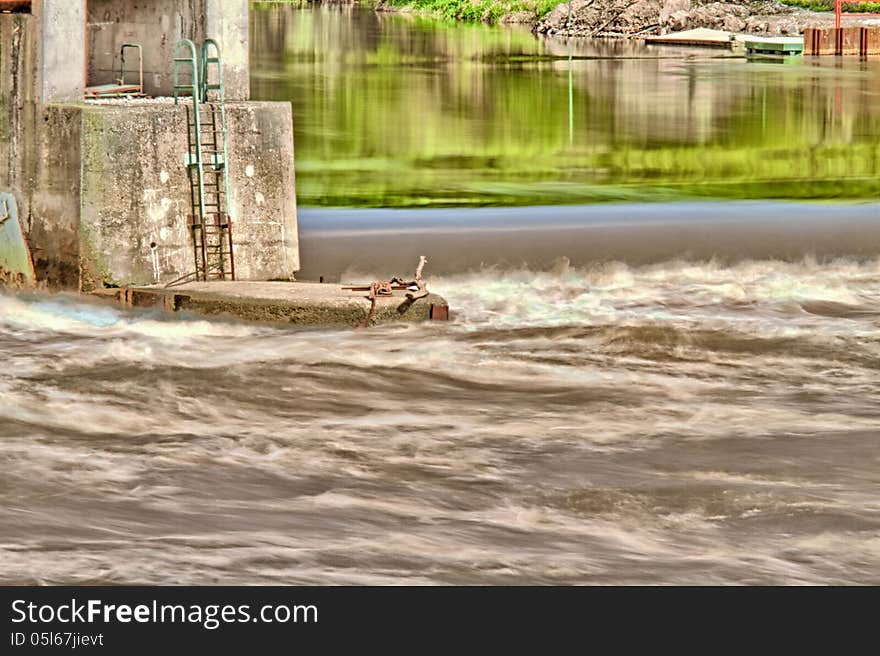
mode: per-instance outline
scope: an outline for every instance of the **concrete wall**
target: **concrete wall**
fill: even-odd
[[[206,0],[206,12],[205,31],[208,37],[216,39],[221,46],[224,63],[224,81],[227,100],[248,100],[250,96],[248,40],[249,34],[249,0]]]
[[[138,43],[143,47],[144,59],[145,92],[149,95],[161,95],[168,96],[173,94],[173,61],[175,48],[180,39],[187,38],[199,44],[204,38],[204,0],[88,0],[88,82],[89,86],[113,83],[119,75],[119,55],[123,43]]]
[[[42,20],[42,103],[54,102],[75,101],[81,99],[85,85],[85,0],[42,0],[41,14]]]
[[[16,197],[24,230],[32,251],[38,280],[49,287],[76,288],[79,284],[79,169],[80,139],[78,109],[40,104],[44,90],[43,77],[40,73],[42,58],[41,36],[43,25],[40,15],[35,11],[34,15],[0,15],[0,190],[11,193]],[[61,89],[49,77],[50,88]]]
[[[248,48],[248,0],[88,0],[88,85],[110,84],[118,78],[120,48],[125,43],[137,43],[143,46],[144,59],[145,91],[148,95],[173,95],[173,61],[176,44],[183,38],[193,40],[198,47],[207,36],[217,40],[222,50],[227,100],[248,100],[249,94]]]
[[[183,156],[186,151],[186,109],[182,106],[148,104],[127,107],[91,106],[83,109],[82,236],[83,289],[108,285],[145,284],[170,281],[194,271],[192,240],[187,217],[191,213],[189,184]],[[228,208],[232,219],[237,279],[264,279],[290,278],[299,267],[294,180],[291,109],[287,103],[243,103],[227,105],[232,200]]]
[[[39,74],[20,81],[28,85],[28,101],[45,103],[79,101],[85,86],[115,82],[119,73],[119,53],[123,43],[133,42],[143,45],[146,92],[150,95],[173,95],[173,52],[180,39],[189,38],[199,45],[207,37],[217,39],[223,52],[227,100],[245,100],[249,99],[248,24],[248,0],[35,0],[32,14],[1,15],[4,25],[11,26],[0,48],[8,50],[23,37],[11,31],[15,25],[27,25],[30,44],[26,64],[35,66]],[[0,85],[8,84],[14,79],[4,73]]]
[[[86,290],[102,285],[141,284],[171,280],[193,270],[193,254],[187,218],[190,213],[188,181],[183,159],[186,148],[185,108],[157,102],[131,106],[65,104],[61,101],[80,101],[85,78],[85,0],[35,0],[32,14],[0,14],[0,191],[14,194],[32,254],[38,281],[47,287]],[[287,103],[232,103],[228,112],[231,185],[230,213],[233,217],[237,275],[241,279],[289,278],[299,267],[294,179],[291,109]],[[89,0],[89,15],[94,25],[103,21],[96,39],[138,40],[144,36],[156,39],[155,74],[160,79],[153,92],[170,93],[170,64],[175,33],[202,40],[201,28],[209,18],[221,43],[230,42],[226,56],[227,97],[247,97],[247,0]],[[122,24],[119,12],[123,12],[133,22]],[[118,52],[115,42],[105,52]]]
[[[39,19],[35,15],[25,14],[0,14],[0,103],[5,103],[6,112],[0,113],[0,121],[12,120],[7,112],[26,103],[33,103],[40,99],[38,88],[40,78],[39,71],[41,58],[40,47],[41,28]]]
[[[37,280],[48,287],[74,289],[79,286],[79,260],[81,131],[80,109],[65,105],[48,105],[39,108],[33,130],[36,137],[29,152],[26,181],[22,185],[27,211],[23,212],[26,234],[32,253]]]

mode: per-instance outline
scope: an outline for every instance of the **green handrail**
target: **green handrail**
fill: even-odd
[[[190,145],[195,147],[194,161],[188,161],[187,165],[196,168],[199,208],[198,225],[193,221],[193,238],[197,240],[195,232],[196,226],[203,231],[206,212],[205,201],[204,172],[202,157],[201,130],[201,120],[199,108],[200,97],[199,69],[197,65],[197,51],[194,43],[188,39],[181,39],[175,48],[174,69],[174,91],[175,105],[178,104],[179,91],[190,91],[193,105],[193,123],[195,143]],[[191,84],[187,85],[180,84],[180,69],[185,65],[189,65],[191,73]],[[198,257],[196,257],[196,266],[198,272]],[[181,51],[187,56],[181,57]],[[188,153],[188,157],[193,153]]]
[[[207,92],[211,90],[223,91],[223,77],[221,56],[219,44],[213,39],[208,38],[203,42],[200,53],[200,96],[201,102],[208,102]],[[215,64],[217,68],[217,81],[213,85],[210,81],[210,76],[209,65]],[[211,49],[215,50],[212,57]]]
[[[198,57],[195,44],[190,39],[183,39],[177,43],[175,50],[173,74],[175,104],[178,104],[179,91],[183,91],[190,90],[196,104],[198,103],[200,90],[199,75],[199,70],[197,65]],[[190,66],[191,83],[187,85],[180,85],[180,70],[185,65]],[[186,50],[189,56],[180,57],[182,48]]]

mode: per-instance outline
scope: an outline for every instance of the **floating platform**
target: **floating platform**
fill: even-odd
[[[95,290],[91,295],[115,302],[126,308],[159,308],[169,312],[178,312],[217,317],[225,316],[247,321],[278,323],[302,326],[344,326],[355,327],[364,324],[370,313],[371,302],[367,297],[367,292],[346,290],[339,284],[295,282],[213,281],[187,283],[172,287],[152,286]],[[396,291],[390,296],[376,297],[376,305],[370,325],[398,322],[418,322],[430,320],[447,320],[449,316],[448,303],[441,297],[432,293],[424,298],[409,303],[405,291]]]
[[[732,49],[743,44],[748,54],[753,55],[776,55],[789,56],[802,54],[804,50],[804,37],[765,37],[746,35],[720,30],[700,28],[661,35],[646,37],[646,43],[657,45],[670,45],[712,47]]]
[[[743,41],[746,51],[750,55],[791,56],[803,54],[804,48],[804,37],[748,37]]]
[[[667,45],[714,47],[731,49],[736,42],[738,36],[734,33],[720,30],[715,30],[704,28],[674,32],[663,35],[650,36],[645,38],[646,44]]]

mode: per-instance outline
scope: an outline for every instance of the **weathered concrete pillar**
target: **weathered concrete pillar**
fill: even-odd
[[[78,235],[80,198],[79,194],[80,142],[79,120],[75,113],[57,105],[43,105],[44,100],[51,102],[66,98],[81,99],[83,76],[81,58],[77,66],[64,59],[69,56],[75,63],[82,51],[82,43],[69,40],[64,26],[68,16],[83,18],[82,7],[70,0],[43,0],[42,6],[47,13],[39,14],[40,4],[35,2],[33,14],[0,14],[0,192],[12,194],[17,202],[20,223],[27,236],[38,281],[54,288],[76,288],[79,283],[79,262]]]
[[[221,44],[228,106],[230,193],[227,210],[232,218],[238,279],[284,279],[299,269],[291,109],[288,103],[235,102],[249,98],[247,0],[59,0],[37,0],[32,14],[0,14],[0,192],[13,195],[33,259],[36,280],[49,287],[88,290],[112,285],[166,282],[192,271],[194,254],[188,218],[192,201],[184,156],[188,150],[186,106],[151,101],[109,106],[83,103],[83,91],[88,81],[95,84],[110,83],[118,73],[118,55],[122,42],[143,44],[146,92],[166,95],[173,92],[171,72],[174,47],[180,38],[191,38],[199,44],[209,35]]]
[[[86,85],[85,76],[86,11],[85,0],[42,0],[42,55],[41,59],[42,85],[42,103],[77,101],[82,100],[83,90]]]
[[[248,100],[250,95],[248,43],[248,0],[206,0],[205,35],[217,40],[220,45],[224,62],[224,81],[227,100]]]
[[[171,281],[194,271],[192,237],[189,216],[193,212],[190,185],[184,159],[187,148],[187,107],[146,103],[127,106],[88,106],[76,111],[82,118],[82,166],[81,195],[75,207],[80,211],[80,237],[81,289],[88,291],[110,285],[140,285]],[[229,103],[228,107],[230,196],[227,209],[233,221],[236,278],[243,280],[287,279],[300,268],[298,244],[291,109],[289,103]]]

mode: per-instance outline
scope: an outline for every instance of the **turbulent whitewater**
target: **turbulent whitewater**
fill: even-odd
[[[430,280],[456,311],[452,323],[353,330],[303,330],[122,313],[73,298],[0,296],[0,467],[0,583],[382,584],[387,583],[880,583],[880,376],[880,261],[673,262],[639,267],[615,264],[575,269],[562,261],[550,272],[499,271]]]

